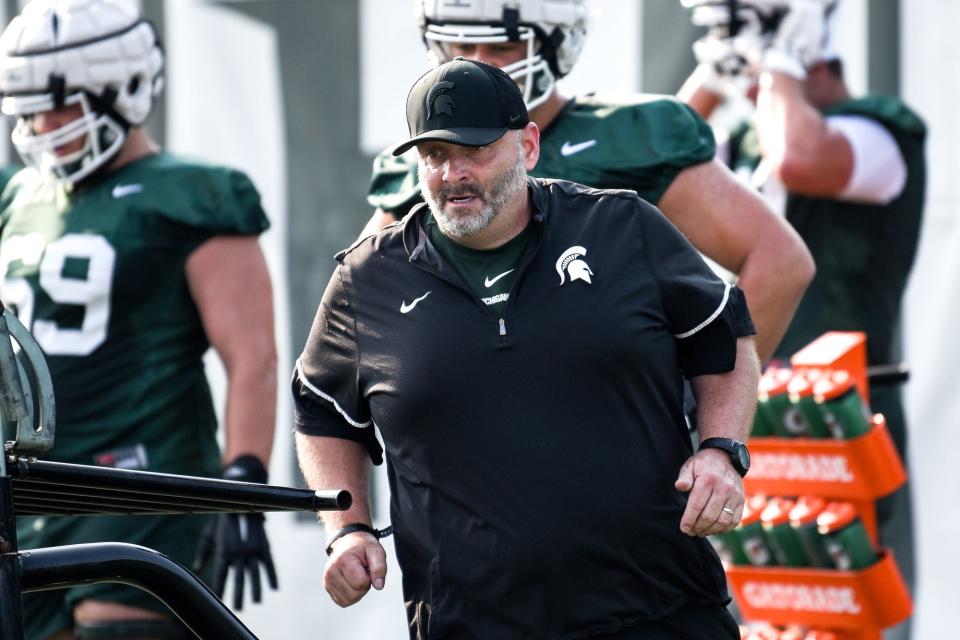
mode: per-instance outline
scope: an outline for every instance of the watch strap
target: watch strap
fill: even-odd
[[[377,529],[366,524],[362,523],[352,523],[346,525],[336,532],[330,539],[325,550],[328,556],[332,554],[332,550],[333,545],[338,539],[355,532],[362,532],[370,534],[379,540],[392,534],[392,524],[382,529]]]
[[[742,448],[746,450],[746,445],[736,439],[717,437],[712,437],[702,441],[699,446],[699,451],[708,448],[717,449],[726,452],[732,464],[741,477],[745,476],[749,469],[743,465],[738,454],[738,449]]]

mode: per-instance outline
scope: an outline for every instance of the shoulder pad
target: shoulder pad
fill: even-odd
[[[270,226],[261,205],[259,194],[248,176],[240,171],[197,161],[187,160],[166,154],[160,154],[135,172],[123,177],[133,183],[142,178],[144,185],[143,195],[150,208],[164,217],[181,224],[204,229],[215,234],[240,235],[259,234]]]
[[[0,206],[4,211],[13,204],[17,198],[27,198],[38,190],[45,187],[46,183],[42,180],[38,171],[32,168],[23,168],[19,170],[15,167],[11,167],[12,171],[4,176],[5,180],[0,197]]]
[[[876,120],[889,129],[912,137],[925,137],[927,130],[924,121],[912,110],[896,97],[880,94],[873,94],[845,101],[825,110],[826,115],[862,115]]]
[[[712,129],[693,109],[671,96],[648,94],[627,94],[605,93],[580,96],[565,114],[564,118],[580,138],[592,138],[611,151],[609,162],[614,166],[621,164],[627,167],[646,167],[660,165],[682,168],[710,160],[715,155],[715,142]]]

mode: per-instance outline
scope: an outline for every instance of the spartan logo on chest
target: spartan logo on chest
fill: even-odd
[[[579,246],[572,246],[562,253],[556,262],[556,269],[560,277],[560,284],[563,285],[566,281],[567,274],[572,282],[576,280],[583,280],[588,284],[592,284],[592,279],[593,273],[589,266],[583,258],[587,252],[586,248]]]
[[[431,87],[426,97],[427,107],[427,120],[432,119],[434,116],[442,114],[450,117],[454,117],[454,109],[456,106],[451,96],[446,93],[455,87],[455,83],[450,81],[440,81]]]

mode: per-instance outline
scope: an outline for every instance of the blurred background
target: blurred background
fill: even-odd
[[[334,264],[333,253],[351,244],[372,212],[364,199],[373,155],[405,136],[404,101],[409,86],[428,66],[409,0],[142,0],[144,12],[159,28],[167,51],[166,90],[148,128],[168,150],[239,168],[252,176],[273,226],[262,239],[274,282],[281,378],[279,424],[270,481],[281,484],[300,482],[292,450],[291,409],[286,375],[302,346]],[[960,530],[955,459],[960,431],[960,395],[954,390],[960,356],[952,319],[960,316],[960,231],[957,220],[960,209],[960,128],[955,110],[960,101],[960,53],[953,30],[960,21],[960,1],[947,0],[842,0],[836,22],[836,40],[853,94],[873,91],[900,94],[929,124],[927,204],[920,250],[906,299],[903,345],[913,375],[906,389],[911,441],[909,465],[916,509],[918,576],[914,637],[922,640],[954,637],[955,602],[951,584],[960,572],[960,559],[953,538]],[[265,604],[245,608],[241,617],[260,638],[405,639],[407,635],[398,568],[392,563],[386,589],[343,611],[331,603],[322,588],[324,533],[312,519],[274,513],[267,520],[282,589],[265,594]],[[568,95],[594,90],[674,93],[695,64],[689,46],[698,34],[678,0],[592,0],[593,19],[584,50],[573,73],[561,83]],[[375,526],[389,523],[387,482],[381,468],[375,474]],[[18,0],[1,0],[0,13],[4,23],[21,7]],[[222,389],[220,364],[211,356],[207,369]],[[9,145],[0,145],[0,161],[16,158]]]

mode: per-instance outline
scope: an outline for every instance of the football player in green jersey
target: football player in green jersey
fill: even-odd
[[[695,112],[671,97],[629,95],[616,97],[589,94],[571,99],[559,94],[554,82],[572,69],[586,37],[587,10],[584,0],[540,0],[451,3],[438,0],[420,0],[417,4],[420,27],[429,52],[439,63],[460,56],[492,64],[507,71],[521,86],[533,121],[542,129],[541,157],[531,175],[571,180],[599,188],[632,188],[643,198],[658,206],[701,252],[738,276],[758,330],[757,345],[761,358],[768,358],[777,344],[813,272],[813,264],[799,237],[753,193],[739,185],[727,169],[713,158],[715,147],[711,130]],[[398,159],[385,152],[375,160],[368,201],[376,210],[364,233],[374,231],[399,218],[420,200],[415,149]]]
[[[0,204],[0,295],[32,332],[47,358],[55,389],[58,419],[55,445],[48,458],[60,461],[265,482],[274,433],[276,380],[271,285],[257,236],[269,226],[256,190],[244,173],[185,160],[161,152],[141,128],[161,87],[163,55],[154,30],[131,0],[32,0],[0,36],[0,109],[17,121],[11,137],[27,167],[12,177]],[[214,589],[221,592],[228,570],[234,570],[234,606],[241,604],[246,572],[255,602],[260,598],[260,570],[276,583],[262,517],[230,516],[203,518],[192,516],[20,518],[18,532],[21,549],[98,541],[123,541],[156,549],[187,566],[199,555],[199,569],[212,575]],[[140,590],[116,585],[92,585],[23,596],[28,639],[87,638],[146,639],[188,637],[163,604]],[[216,438],[216,418],[201,358],[210,345],[221,355],[228,376],[224,453],[220,453]]]
[[[727,98],[718,88],[735,84],[715,72],[732,67],[724,60],[742,55],[747,64],[733,67],[743,74],[754,75],[756,90],[756,110],[751,121],[732,134],[724,151],[732,167],[749,178],[799,232],[817,262],[817,275],[802,300],[776,356],[785,359],[827,330],[866,331],[869,365],[893,363],[899,351],[896,336],[902,297],[918,246],[925,192],[925,125],[919,117],[896,97],[876,94],[863,97],[852,97],[845,83],[842,63],[834,50],[828,21],[836,0],[737,0],[741,25],[738,46],[729,38],[729,8],[706,0],[684,0],[693,10],[693,20],[710,29],[695,49],[702,62],[679,94],[706,117]],[[893,547],[899,565],[909,584],[913,578],[913,544],[909,492],[906,487],[879,503],[880,540]],[[899,389],[887,386],[870,389],[871,409],[883,413],[902,458],[906,460],[907,429]],[[749,41],[759,49],[750,53]]]

